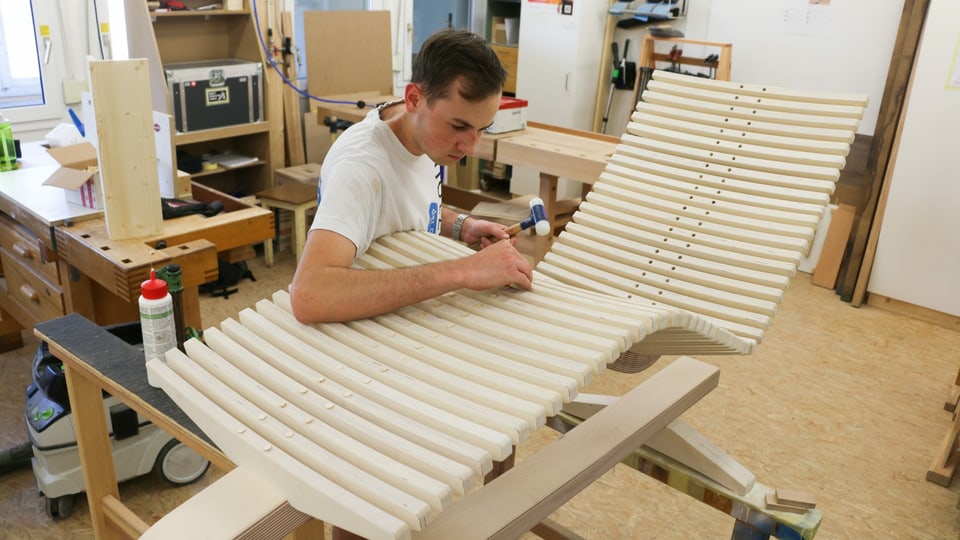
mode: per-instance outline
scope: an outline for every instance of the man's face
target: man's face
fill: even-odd
[[[500,103],[500,92],[477,102],[471,102],[462,98],[458,90],[459,82],[454,82],[445,97],[435,98],[433,102],[428,104],[425,97],[421,94],[416,109],[414,128],[414,139],[421,152],[427,155],[436,163],[442,165],[453,165],[466,155],[473,154],[484,130],[491,125]]]

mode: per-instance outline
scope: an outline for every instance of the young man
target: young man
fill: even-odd
[[[505,73],[497,58],[483,39],[469,32],[447,30],[436,33],[424,43],[414,62],[411,82],[405,88],[403,99],[382,105],[343,133],[331,148],[320,170],[320,204],[291,285],[291,301],[295,316],[302,322],[348,321],[375,316],[461,288],[480,290],[511,285],[531,289],[531,268],[500,224],[461,216],[440,206],[441,167],[451,166],[475,150],[479,138],[498,110]],[[426,230],[471,243],[480,242],[482,250],[462,259],[393,270],[358,270],[350,267],[378,236],[405,230]]]

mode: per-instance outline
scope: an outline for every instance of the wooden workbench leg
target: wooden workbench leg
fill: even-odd
[[[199,331],[203,329],[200,312],[199,291],[199,286],[193,286],[191,287],[185,287],[181,294],[181,298],[183,310],[183,323],[184,327],[189,327]]]
[[[61,258],[57,263],[61,278],[64,301],[65,313],[78,313],[92,321],[97,321],[94,305],[91,280]]]
[[[551,234],[544,236],[537,235],[535,239],[534,258],[536,264],[544,257],[552,242],[553,238],[553,229],[556,225],[557,194],[559,178],[555,175],[540,172],[539,197],[543,200],[545,213],[546,217],[550,224],[551,230]]]
[[[107,428],[101,387],[91,380],[68,366],[64,365],[75,433],[85,486],[94,532],[97,538],[114,538],[113,530],[106,518],[103,501],[105,496],[110,496],[119,499],[119,494],[113,461],[113,456]],[[65,356],[65,351],[59,351],[51,344],[51,349],[54,355]]]
[[[23,328],[12,316],[4,310],[0,309],[0,353],[22,348],[23,344],[21,332]]]
[[[950,412],[953,412],[957,410],[957,406],[960,401],[960,369],[958,372],[955,382],[950,391],[944,405],[944,409]]]
[[[274,238],[270,238],[265,240],[263,245],[264,247],[264,258],[265,266],[270,267],[274,266],[274,248],[273,246]]]
[[[306,228],[306,216],[307,208],[302,205],[294,209],[294,228],[291,235],[294,245],[295,262],[298,264],[304,248],[307,233]]]
[[[948,488],[956,471],[960,457],[957,453],[957,449],[958,435],[960,435],[960,414],[954,413],[954,420],[943,439],[939,448],[926,474],[926,480]]]

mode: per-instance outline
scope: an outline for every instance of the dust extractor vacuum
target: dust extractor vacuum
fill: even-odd
[[[61,361],[50,353],[45,343],[40,343],[32,367],[32,381],[26,389],[25,404],[25,419],[33,455],[31,463],[39,490],[46,499],[45,506],[47,513],[53,518],[68,517],[72,511],[74,496],[84,491],[84,483],[70,407],[65,376]],[[185,485],[199,479],[209,467],[208,461],[113,397],[104,393],[103,406],[109,432],[117,482],[152,473],[173,485]],[[142,339],[139,321],[108,327],[108,331],[132,345],[142,347]]]

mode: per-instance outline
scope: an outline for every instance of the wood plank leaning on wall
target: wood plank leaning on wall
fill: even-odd
[[[894,46],[876,128],[866,167],[866,194],[862,212],[854,226],[854,236],[852,249],[841,268],[836,290],[844,301],[849,301],[854,307],[858,307],[865,301],[867,284],[872,266],[883,208],[881,198],[888,169],[892,164],[891,158],[895,156],[897,135],[906,99],[907,90],[916,56],[930,0],[905,0],[899,30]]]

